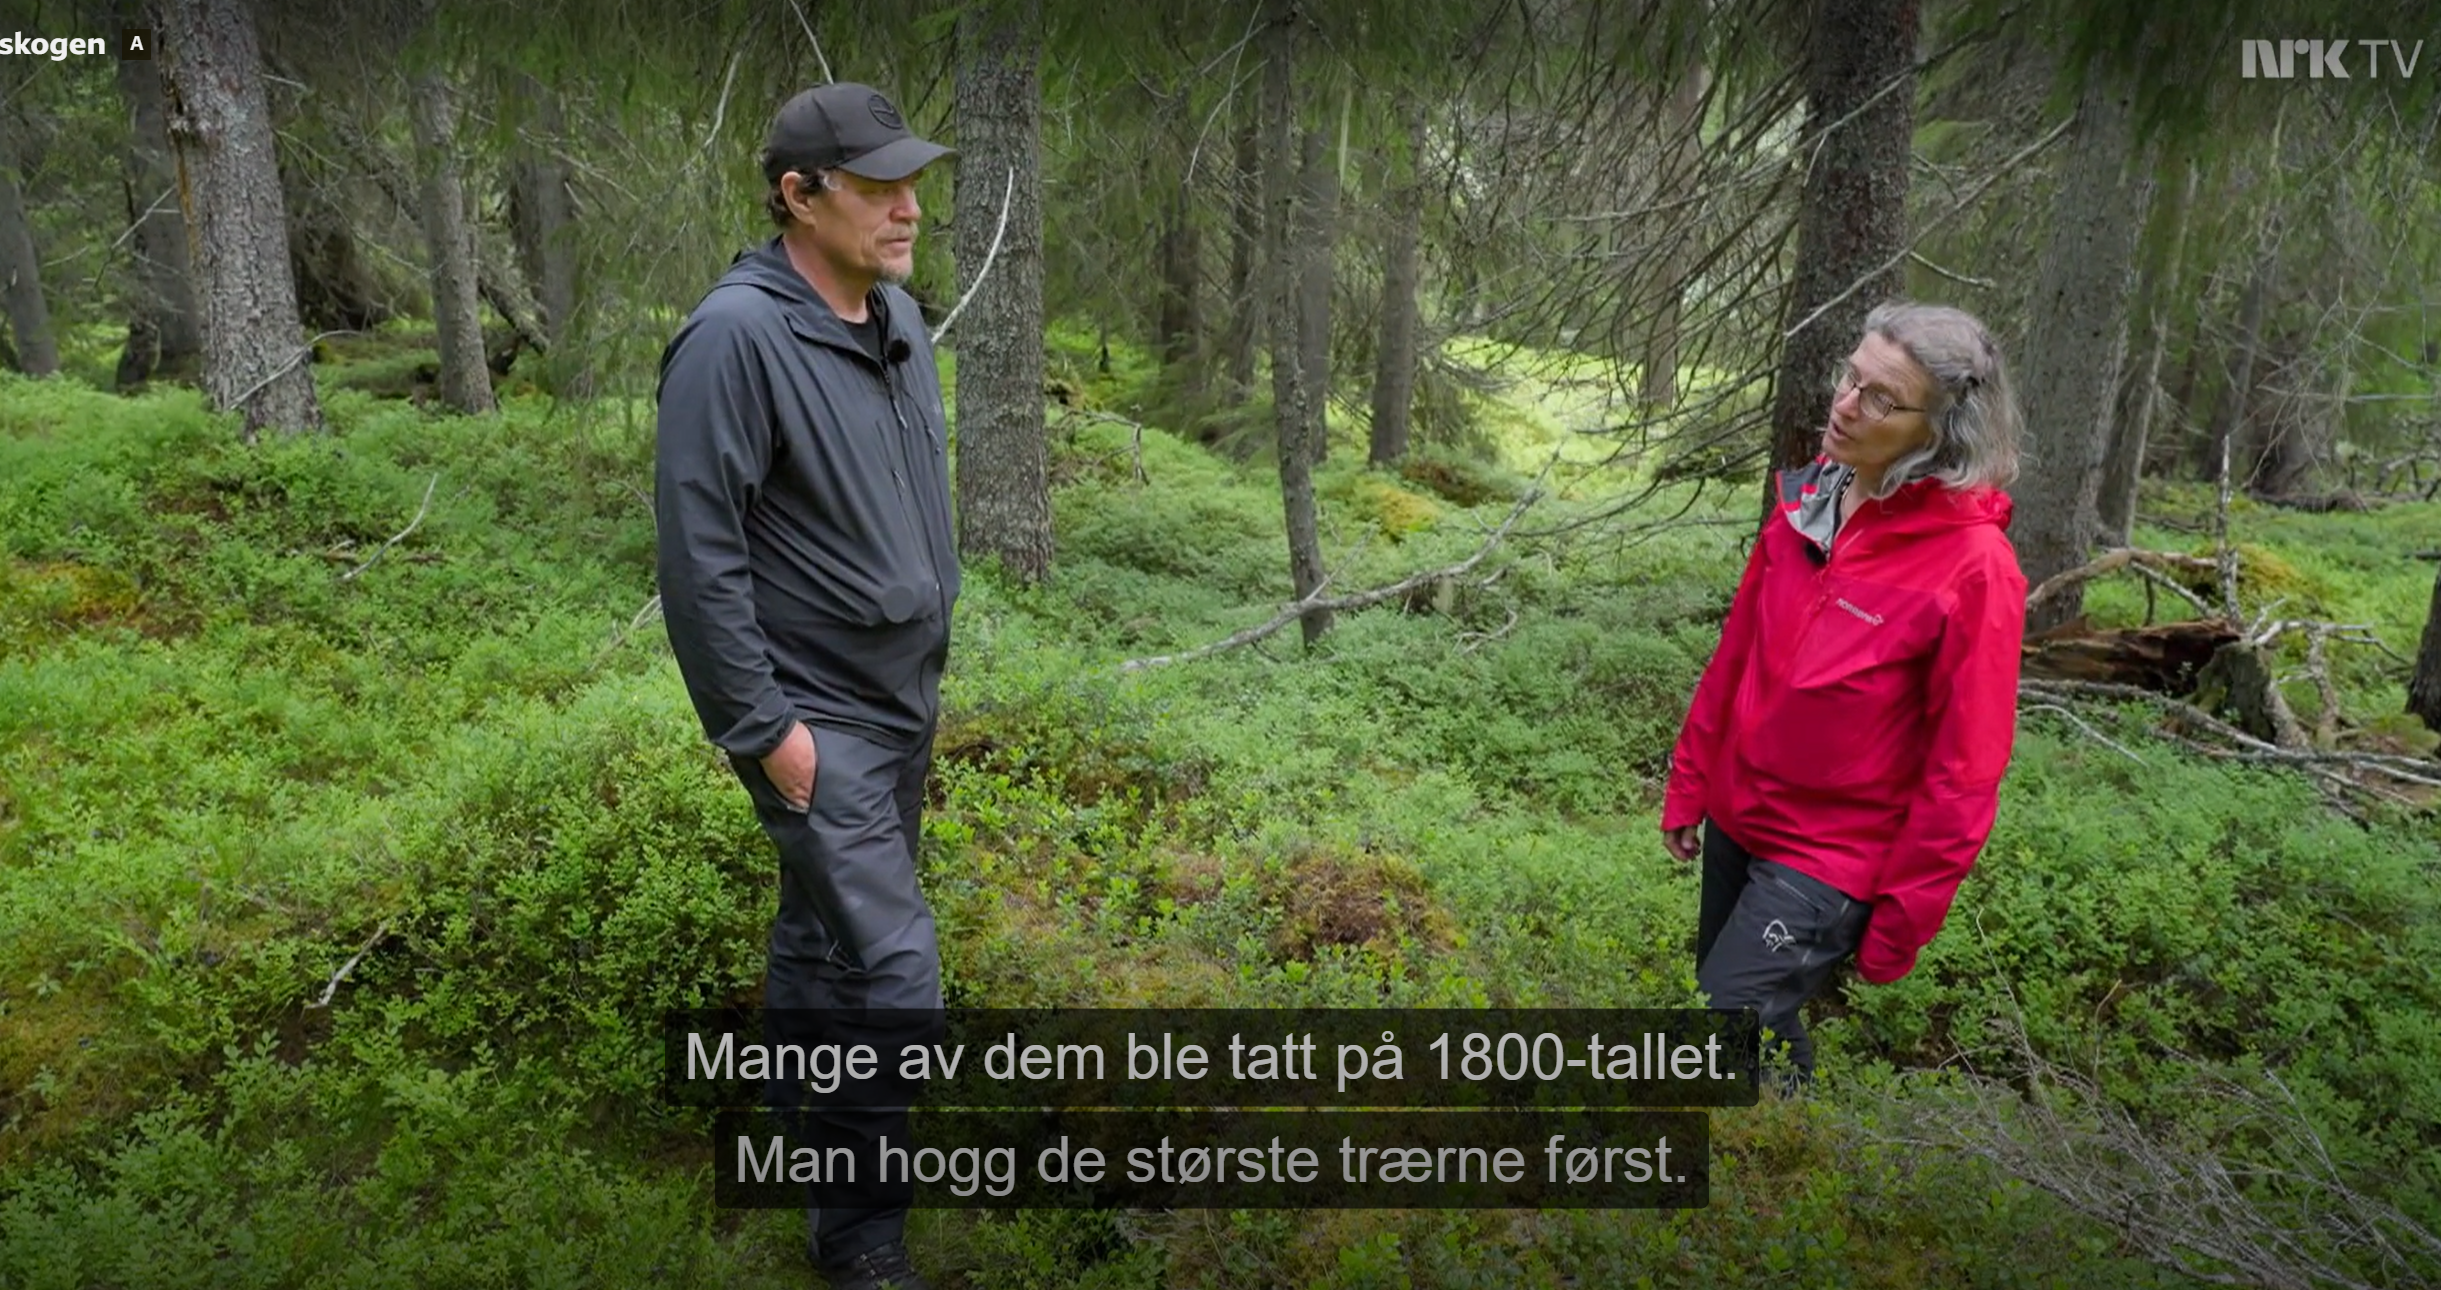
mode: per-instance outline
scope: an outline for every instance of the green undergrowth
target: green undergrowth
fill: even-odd
[[[652,615],[649,411],[514,397],[496,418],[438,418],[340,379],[410,351],[370,343],[329,360],[329,435],[246,445],[181,391],[122,400],[56,383],[0,382],[0,1125],[0,1285],[802,1285],[797,1216],[712,1209],[701,1126],[658,1105],[661,1012],[755,998],[774,883],[767,844],[724,761],[706,746]],[[977,568],[962,604],[922,850],[956,1004],[1688,1007],[1695,878],[1659,851],[1653,809],[1679,713],[1716,635],[1739,556],[1739,525],[1681,527],[1629,545],[1588,530],[1497,550],[1471,572],[1341,619],[1310,655],[1293,627],[1239,649],[1131,669],[1267,620],[1288,597],[1276,477],[1164,432],[1054,411],[1058,576],[1029,589]],[[1961,1066],[2016,1076],[2025,1051],[2092,1073],[2144,1125],[2180,1133],[2198,1113],[2166,1092],[2190,1069],[2276,1072],[2348,1177],[2441,1228],[2441,981],[2440,845],[2429,817],[2347,821],[2286,775],[2211,764],[2138,740],[2123,754],[2041,716],[2029,719],[1992,845],[1917,973],[1888,989],[1845,983],[1816,1009],[1826,1085],[1817,1099],[1713,1114],[1713,1204],[1695,1212],[920,1213],[914,1238],[953,1286],[1132,1286],[2169,1285],[2108,1231],[1965,1155],[1907,1149],[1915,1072]],[[1469,558],[1527,485],[1515,471],[1429,455],[1400,473],[1366,472],[1343,450],[1317,476],[1334,585],[1352,591]],[[2382,555],[2413,517],[2246,515],[2241,537],[2278,553],[2333,614],[2388,624],[2413,611]],[[1078,350],[1075,397],[1118,408],[1149,378],[1139,355]],[[2396,681],[2352,662],[2350,699]],[[1561,520],[1601,504],[1591,494],[1536,509]],[[1743,511],[1742,490],[1695,516]]]

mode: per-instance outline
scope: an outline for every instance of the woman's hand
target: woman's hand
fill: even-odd
[[[1683,862],[1692,861],[1700,854],[1701,846],[1698,826],[1691,825],[1679,828],[1663,830],[1665,846],[1673,857]]]

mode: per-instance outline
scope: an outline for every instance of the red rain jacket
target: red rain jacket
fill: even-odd
[[[1829,540],[1843,468],[1821,460],[1777,477],[1781,506],[1754,546],[1713,657],[1700,681],[1674,751],[1662,820],[1665,831],[1710,820],[1754,855],[1788,865],[1874,906],[1856,963],[1866,981],[1885,984],[1905,976],[1944,921],[1957,888],[1988,837],[2012,749],[2027,585],[2006,532],[2012,501],[1997,489],[1956,490],[1931,479],[1910,483],[1886,500],[1865,500],[1835,541]]]

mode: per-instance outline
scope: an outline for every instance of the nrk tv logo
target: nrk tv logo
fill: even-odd
[[[2386,60],[2398,79],[2411,78],[2420,59],[2423,40],[2416,41],[2412,50],[2397,40],[2256,40],[2242,40],[2242,77],[2284,79],[2302,74],[2310,78],[2356,79],[2351,63],[2368,79],[2380,79]]]

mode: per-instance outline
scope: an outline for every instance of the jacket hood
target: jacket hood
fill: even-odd
[[[1904,484],[1882,502],[1884,527],[1910,533],[1987,524],[2006,530],[2013,514],[2012,498],[2000,490],[1983,487],[1958,489],[1929,478]],[[1835,528],[1839,495],[1855,479],[1854,469],[1832,461],[1826,454],[1803,466],[1776,472],[1777,495],[1784,518],[1818,547],[1828,551]]]
[[[831,305],[819,295],[789,259],[780,236],[774,235],[757,247],[740,251],[716,286],[746,285],[762,291],[783,303],[792,326],[808,338],[860,353],[861,349]],[[889,335],[899,332],[887,288],[878,286],[867,295],[872,307],[882,313]]]

